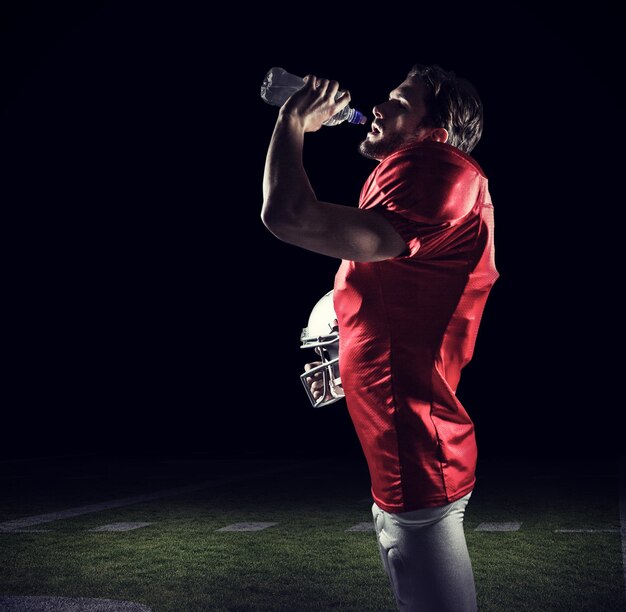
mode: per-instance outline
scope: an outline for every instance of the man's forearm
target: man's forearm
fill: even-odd
[[[263,187],[264,200],[261,217],[270,230],[274,226],[287,223],[292,223],[297,219],[304,208],[316,201],[316,197],[303,166],[304,131],[295,124],[295,120],[288,117],[279,116],[274,129],[267,153],[264,172]]]

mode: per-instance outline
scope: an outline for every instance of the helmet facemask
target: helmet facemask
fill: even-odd
[[[313,348],[319,358],[320,364],[302,373],[300,378],[310,401],[313,407],[322,407],[338,401],[344,397],[339,370],[339,333],[337,321],[332,302],[332,291],[330,291],[317,302],[310,315],[307,327],[303,328],[301,336],[301,348]],[[321,372],[323,387],[323,393],[318,399],[314,398],[307,378],[314,376]]]

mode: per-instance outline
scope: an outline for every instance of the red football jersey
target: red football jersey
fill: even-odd
[[[498,276],[494,258],[493,211],[487,179],[478,164],[468,155],[449,144],[426,142],[407,146],[381,161],[362,187],[359,208],[379,210],[407,242],[407,251],[399,257],[378,262],[342,261],[336,275],[333,294],[340,335],[340,371],[348,408],[370,470],[373,500],[387,512],[401,512],[451,503],[474,488],[477,453],[473,421],[455,394],[463,367],[471,360],[486,299]]]

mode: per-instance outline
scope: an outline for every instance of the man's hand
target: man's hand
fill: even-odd
[[[316,402],[320,400],[324,391],[324,375],[321,370],[309,376],[305,376],[305,380],[309,387],[312,397]],[[323,399],[324,402],[337,401],[337,399],[343,397],[343,389],[340,384],[334,383],[333,390],[334,395],[329,391]],[[322,361],[313,361],[305,364],[304,368],[306,372],[322,364]]]
[[[339,86],[338,82],[316,77],[312,74],[304,77],[305,83],[304,87],[292,95],[279,110],[279,116],[298,122],[303,132],[314,132],[319,130],[325,122],[347,105],[351,100],[349,91],[343,91],[338,99]]]
[[[321,370],[312,375],[305,378],[306,381],[310,388],[313,397],[316,401],[321,397],[324,390],[323,378]],[[321,365],[321,361],[316,361],[314,362],[306,363],[304,367],[305,371],[308,371],[317,366]],[[330,395],[329,397],[324,399],[330,399]]]

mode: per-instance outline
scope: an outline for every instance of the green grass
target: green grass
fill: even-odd
[[[155,612],[290,611],[337,610],[391,612],[395,609],[389,586],[381,566],[373,532],[346,532],[353,525],[370,520],[367,479],[361,467],[338,463],[286,473],[35,526],[49,533],[0,533],[0,595],[49,595],[119,599],[146,604]],[[465,529],[475,572],[480,612],[602,612],[625,611],[620,533],[558,534],[554,529],[585,528],[619,529],[617,478],[558,474],[554,477],[509,468],[484,472],[468,507]],[[1,515],[4,521],[53,508],[66,508],[128,495],[131,482],[136,494],[209,479],[210,462],[180,471],[178,483],[172,474],[161,483],[158,464],[145,471],[151,477],[128,476],[125,482],[121,465],[105,478],[73,480],[56,476],[60,497],[44,502],[40,477],[14,480]],[[488,533],[473,531],[481,521],[522,521],[522,527],[518,532]],[[215,531],[230,523],[251,521],[276,522],[276,526],[254,533]],[[150,526],[128,532],[89,532],[94,527],[118,521],[152,522]],[[55,476],[51,473],[46,491],[52,496]]]

